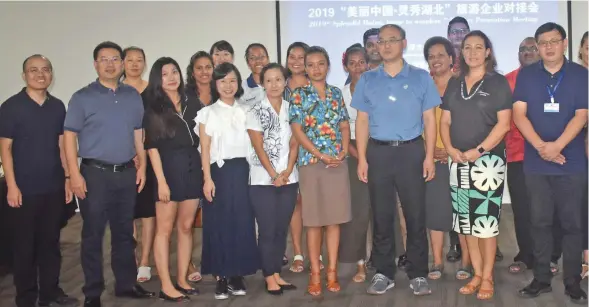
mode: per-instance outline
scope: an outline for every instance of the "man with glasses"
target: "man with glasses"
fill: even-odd
[[[373,241],[372,260],[376,272],[367,291],[370,294],[383,294],[394,286],[394,278],[396,270],[395,259],[394,221],[397,210],[396,196],[398,192],[406,222],[407,236],[407,258],[411,264],[405,269],[410,280],[410,287],[415,295],[426,295],[432,293],[426,278],[428,271],[428,243],[425,226],[425,183],[435,177],[434,152],[437,132],[434,108],[442,103],[437,90],[427,71],[408,64],[403,58],[403,52],[407,43],[404,29],[397,25],[388,24],[381,27],[379,32],[378,49],[384,63],[376,69],[364,73],[359,80],[352,98],[352,107],[358,110],[356,125],[356,135],[359,160],[357,172],[360,180],[368,183],[373,215]],[[421,135],[425,134],[425,144]]]
[[[461,45],[464,38],[470,32],[470,28],[468,22],[465,18],[460,16],[456,16],[449,22],[447,30],[447,37],[450,41],[455,49],[455,53],[456,57],[453,62],[453,70],[457,75],[460,71],[460,66],[458,59],[461,53]],[[451,240],[456,239],[455,242],[459,242],[457,236],[453,239],[451,235]],[[454,261],[458,261],[460,259],[460,255],[458,258]]]
[[[154,297],[154,293],[146,291],[136,283],[135,241],[133,237],[133,225],[136,194],[142,190],[145,182],[146,159],[144,150],[142,122],[144,113],[142,100],[138,92],[132,87],[119,82],[123,70],[121,46],[111,42],[103,42],[94,49],[94,64],[98,77],[96,81],[74,93],[69,103],[64,126],[64,139],[66,156],[71,178],[71,187],[80,204],[80,210],[83,220],[81,251],[81,262],[86,282],[82,289],[86,297],[85,307],[101,307],[100,297],[104,289],[102,245],[106,224],[109,223],[111,234],[112,269],[115,277],[115,296],[137,298]],[[133,159],[137,155],[140,167],[136,168]],[[78,157],[82,158],[78,167]]]
[[[539,63],[523,67],[519,73],[513,96],[514,101],[513,114],[515,123],[526,140],[523,170],[530,199],[530,218],[534,260],[534,279],[528,286],[519,291],[520,296],[530,298],[552,291],[551,280],[553,276],[550,269],[551,254],[553,250],[553,219],[558,218],[563,231],[562,241],[563,257],[563,279],[565,286],[565,294],[575,303],[586,304],[587,296],[580,286],[582,243],[581,219],[587,217],[581,215],[583,203],[584,188],[587,184],[587,160],[585,156],[585,144],[582,130],[587,122],[588,94],[588,71],[580,65],[569,61],[563,56],[568,44],[563,26],[550,22],[539,27],[535,34],[541,59]]]
[[[0,150],[7,186],[7,201],[11,209],[14,261],[14,282],[16,289],[15,304],[19,307],[30,307],[37,306],[37,298],[39,306],[76,306],[78,301],[67,296],[59,286],[59,279],[61,263],[60,234],[62,219],[66,204],[72,200],[72,193],[69,186],[68,173],[62,146],[63,122],[66,113],[64,103],[47,92],[52,82],[52,65],[46,57],[36,54],[24,60],[22,77],[26,84],[24,88],[1,105],[0,110]]]

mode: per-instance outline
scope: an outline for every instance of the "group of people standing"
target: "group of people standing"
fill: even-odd
[[[104,289],[102,243],[107,221],[111,230],[112,258],[116,296],[136,298],[158,297],[166,301],[185,302],[200,292],[192,283],[212,274],[216,280],[215,299],[247,295],[244,277],[262,270],[267,293],[275,296],[298,288],[281,277],[290,225],[295,256],[290,271],[303,272],[302,227],[306,229],[310,274],[307,292],[315,297],[323,293],[321,270],[326,270],[326,291],[340,292],[337,270],[338,261],[358,264],[354,282],[365,282],[367,260],[377,270],[366,292],[380,295],[395,286],[396,257],[401,255],[414,295],[430,295],[429,281],[443,276],[443,244],[445,232],[458,234],[462,264],[455,278],[471,280],[458,291],[487,301],[495,295],[493,277],[506,168],[517,162],[510,154],[510,143],[526,150],[519,176],[525,179],[528,193],[513,201],[520,256],[510,268],[515,273],[533,267],[535,280],[519,293],[528,298],[550,291],[551,257],[556,246],[562,244],[566,293],[573,302],[586,303],[587,296],[580,286],[583,231],[586,239],[587,167],[583,130],[587,122],[587,69],[564,58],[567,37],[561,25],[545,23],[519,47],[521,67],[516,78],[498,74],[492,43],[482,31],[470,31],[465,19],[458,17],[448,26],[448,36],[462,36],[459,44],[440,36],[427,40],[423,50],[430,72],[414,67],[402,59],[407,40],[404,28],[391,23],[365,33],[362,45],[347,48],[342,63],[350,78],[341,89],[325,82],[332,63],[324,48],[297,42],[288,47],[286,65],[271,63],[265,46],[255,43],[246,47],[245,58],[252,73],[245,80],[233,63],[234,49],[226,40],[215,43],[209,53],[200,50],[191,57],[184,79],[179,64],[170,57],[157,58],[144,82],[145,52],[138,47],[123,49],[112,41],[99,44],[92,53],[98,79],[73,94],[66,111],[62,102],[48,93],[53,68],[46,56],[32,55],[23,62],[23,77],[28,86],[0,106],[0,145],[8,186],[8,202],[14,209],[17,227],[33,226],[34,232],[19,233],[15,251],[19,255],[28,251],[30,256],[15,259],[16,304],[20,307],[41,306],[74,304],[78,301],[59,290],[59,229],[46,216],[76,195],[83,220],[81,256],[85,279],[84,306],[99,307]],[[198,210],[202,211],[202,252],[200,270],[192,261],[193,229]],[[162,290],[157,295],[138,285],[152,278],[148,259],[152,249]],[[170,239],[175,225],[177,233],[177,274],[174,282],[169,271]],[[133,220],[142,219],[141,255],[135,259],[137,231]],[[533,238],[534,245],[523,252],[519,235]],[[552,240],[555,215],[563,232],[559,240]],[[433,267],[428,267],[428,229],[434,258]],[[580,58],[587,64],[587,39],[585,34]],[[327,248],[327,263],[320,256],[324,236]],[[404,225],[406,237],[400,239],[399,225]],[[369,234],[372,238],[371,248],[366,246]],[[519,140],[511,134],[520,129]],[[406,253],[397,253],[404,244]]]

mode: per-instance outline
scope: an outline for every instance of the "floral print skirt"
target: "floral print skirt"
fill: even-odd
[[[457,163],[449,159],[450,179],[450,188],[453,212],[453,230],[459,234],[470,235],[480,238],[489,238],[499,235],[499,224],[504,186],[506,163],[504,154],[500,155],[496,153],[485,153],[473,163],[469,162],[463,163]]]

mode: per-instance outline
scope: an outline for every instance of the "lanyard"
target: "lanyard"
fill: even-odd
[[[554,95],[557,89],[563,78],[564,73],[562,72],[561,72],[558,79],[556,84],[554,86],[553,90],[551,90],[549,85],[546,86],[550,100],[551,104],[555,104]]]

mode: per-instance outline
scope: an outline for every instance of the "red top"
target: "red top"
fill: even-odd
[[[510,131],[505,135],[506,148],[507,162],[514,162],[523,161],[524,157],[524,138],[520,132],[517,128],[513,120],[512,119]],[[515,87],[516,81],[520,68],[519,68],[505,75],[505,76],[513,93]]]

